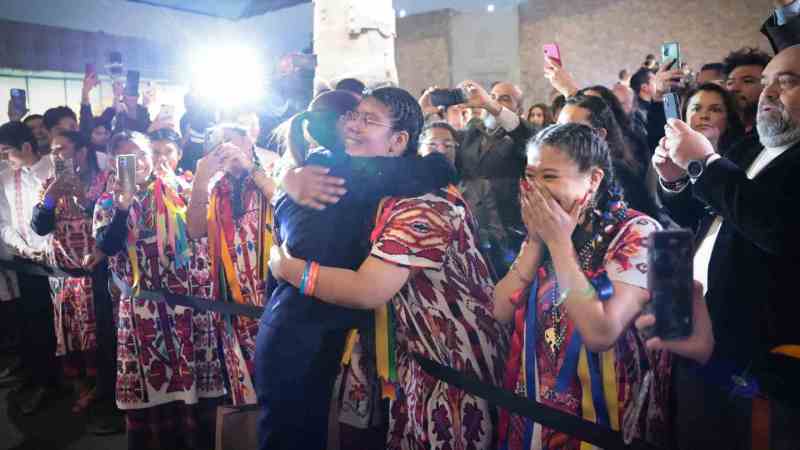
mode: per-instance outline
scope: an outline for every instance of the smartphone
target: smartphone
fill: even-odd
[[[136,190],[136,156],[129,154],[127,155],[118,155],[116,158],[117,176],[124,192],[129,193],[134,193]]]
[[[113,51],[109,53],[107,69],[109,70],[109,74],[112,79],[117,79],[122,78],[123,74],[123,69],[122,54],[117,51]]]
[[[681,68],[681,62],[680,47],[678,42],[673,41],[662,44],[661,51],[661,61],[662,65],[667,65],[668,63],[670,67],[674,67]]]
[[[664,95],[663,100],[663,105],[665,116],[667,120],[671,119],[681,119],[681,115],[679,106],[680,102],[678,94],[673,92],[669,92]]]
[[[27,104],[26,91],[23,89],[16,89],[12,88],[10,91],[10,95],[12,102],[12,107],[16,113],[21,113],[27,111]]]
[[[646,310],[655,314],[656,320],[654,328],[647,333],[665,339],[680,339],[691,335],[693,323],[692,313],[693,309],[693,233],[687,229],[658,231],[649,235],[648,264],[648,287],[652,296]]]
[[[441,106],[446,108],[455,105],[466,103],[469,97],[465,90],[460,88],[453,89],[438,89],[431,91],[430,96],[432,106]]]
[[[550,58],[556,61],[559,66],[563,66],[559,46],[555,43],[549,43],[543,45],[543,52],[545,56]],[[547,61],[546,57],[544,61]]]
[[[124,94],[126,96],[139,97],[140,71],[130,70],[127,73]]]

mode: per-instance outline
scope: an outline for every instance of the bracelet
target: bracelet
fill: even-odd
[[[658,178],[664,190],[671,192],[680,192],[687,187],[690,183],[689,177],[683,177],[679,179],[671,182]]]
[[[304,270],[299,288],[301,294],[308,296],[313,296],[316,288],[316,284],[318,279],[320,267],[319,263],[312,261],[307,261]]]
[[[305,292],[308,279],[310,267],[310,264],[307,262],[304,269],[303,274],[302,273],[300,284],[298,288],[301,294],[304,294]]]
[[[306,291],[305,296],[313,297],[315,293],[320,271],[320,267],[319,263],[315,262],[311,262],[310,265],[309,281],[306,287]]]

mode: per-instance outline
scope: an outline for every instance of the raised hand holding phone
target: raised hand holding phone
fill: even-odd
[[[545,63],[544,68],[544,76],[557,91],[566,97],[570,97],[576,95],[579,89],[571,74],[563,66],[563,62],[561,58],[561,54],[557,44],[545,44],[543,50]]]

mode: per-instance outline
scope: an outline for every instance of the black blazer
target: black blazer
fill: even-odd
[[[772,348],[786,344],[800,344],[800,210],[798,206],[800,186],[796,179],[800,173],[800,143],[796,144],[765,167],[754,180],[747,180],[746,170],[763,148],[749,140],[730,152],[730,159],[723,158],[708,166],[703,174],[691,188],[691,193],[724,219],[712,252],[708,275],[708,290],[706,297],[712,319],[716,343],[711,364],[740,371],[749,368],[761,380],[761,372]],[[767,374],[792,393],[781,392],[780,397],[800,397],[796,381],[788,382],[789,372],[773,373]],[[698,240],[704,237],[715,216],[710,214],[702,218],[697,234]],[[674,198],[668,202],[668,208],[679,206]]]
[[[761,31],[768,39],[772,47],[775,54],[779,53],[780,51],[793,45],[800,44],[800,17],[794,17],[782,26],[777,25],[775,14],[773,13],[765,22],[762,26]]]

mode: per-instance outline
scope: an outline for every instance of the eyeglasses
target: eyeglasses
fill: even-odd
[[[349,122],[354,121],[358,123],[365,128],[370,125],[381,126],[381,127],[392,128],[394,125],[381,122],[371,118],[367,113],[361,113],[357,111],[349,111],[342,116],[342,121]]]
[[[436,148],[441,148],[449,151],[458,148],[458,144],[453,141],[442,141],[427,140],[419,142],[420,144],[431,147]]]

